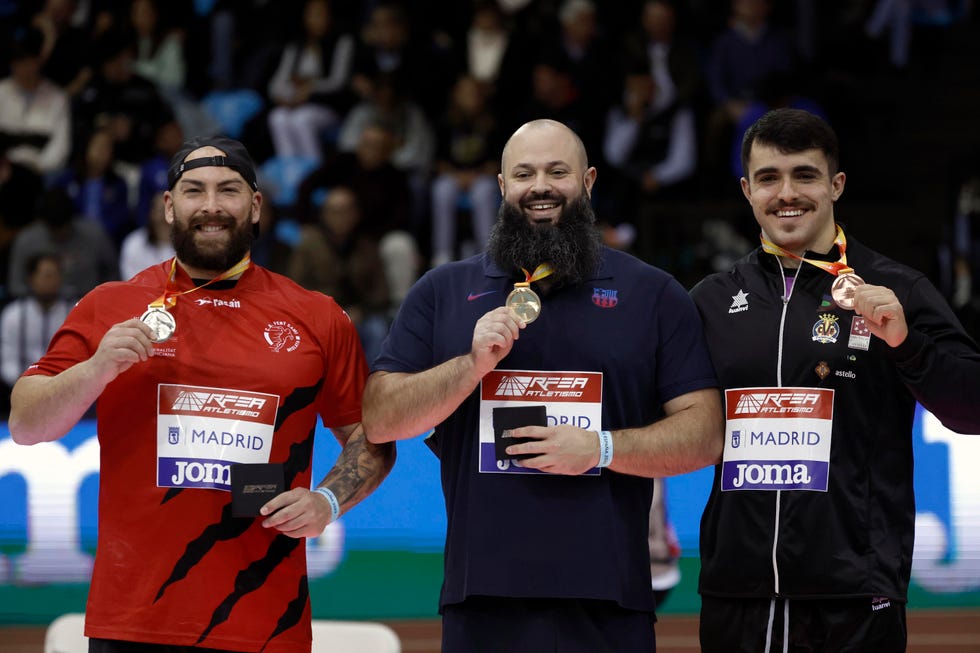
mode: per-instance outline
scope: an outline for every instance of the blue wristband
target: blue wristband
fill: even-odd
[[[339,502],[333,492],[329,489],[325,487],[317,487],[312,491],[323,495],[328,500],[331,510],[331,518],[329,523],[335,522],[339,517],[341,513],[341,510]]]
[[[607,467],[611,464],[613,457],[613,441],[611,432],[607,430],[602,430],[597,432],[599,440],[599,445],[600,453],[598,465],[599,468]]]

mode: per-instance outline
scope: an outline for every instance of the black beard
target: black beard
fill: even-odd
[[[576,284],[590,278],[598,269],[601,253],[601,237],[595,226],[595,213],[584,191],[581,197],[564,206],[557,224],[532,224],[519,206],[503,201],[498,211],[498,218],[493,227],[488,242],[488,252],[493,261],[505,271],[512,272],[522,268],[530,272],[540,263],[550,263],[553,270],[551,278],[557,285]],[[559,199],[552,196],[540,196],[532,199]]]
[[[252,224],[248,222],[240,226],[233,224],[229,241],[226,247],[221,250],[207,251],[200,249],[195,242],[195,222],[191,221],[187,227],[182,226],[180,219],[175,215],[171,233],[171,239],[178,260],[194,268],[220,273],[232,268],[236,264],[243,259],[250,249],[254,238]],[[234,218],[228,217],[230,223],[234,222]]]

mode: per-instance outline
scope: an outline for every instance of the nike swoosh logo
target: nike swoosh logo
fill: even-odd
[[[473,301],[477,299],[486,295],[492,294],[498,292],[495,290],[486,291],[481,293],[476,293],[470,292],[467,297],[467,301]]]

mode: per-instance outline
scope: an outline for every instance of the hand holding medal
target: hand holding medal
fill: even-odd
[[[176,329],[176,322],[174,317],[162,306],[154,306],[152,303],[140,318],[140,321],[147,325],[152,331],[151,341],[155,343],[161,343],[166,341],[172,336]]]
[[[525,269],[521,268],[525,276],[525,281],[517,282],[505,301],[505,305],[510,308],[527,324],[531,323],[540,315],[542,307],[540,298],[530,287],[531,283],[551,275],[553,270],[549,263],[542,263],[537,266],[532,274]]]
[[[853,310],[855,302],[854,299],[854,292],[855,288],[865,283],[862,278],[855,274],[852,268],[847,267],[837,272],[837,277],[834,281],[831,287],[831,294],[835,302],[842,308],[849,310]]]

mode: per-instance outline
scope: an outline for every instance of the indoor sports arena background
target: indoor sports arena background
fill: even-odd
[[[0,624],[43,624],[62,612],[83,611],[96,537],[98,454],[95,421],[85,421],[58,442],[26,447],[13,444],[5,423],[0,424]],[[442,573],[441,552],[445,521],[436,461],[419,437],[399,444],[397,466],[377,492],[308,545],[313,615],[321,618],[402,619],[434,617]],[[919,408],[914,433],[916,464],[917,528],[910,608],[980,606],[980,474],[976,469],[980,456],[980,437],[953,434],[928,413]],[[665,612],[688,613],[698,610],[696,590],[698,521],[710,481],[710,468],[668,480],[668,508],[684,550],[681,584],[672,595]],[[314,478],[321,478],[340,450],[332,436],[321,428],[316,441]]]

